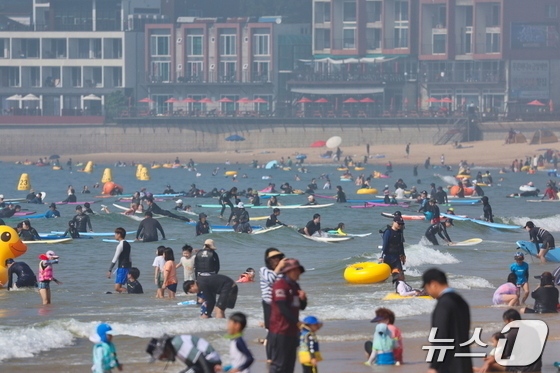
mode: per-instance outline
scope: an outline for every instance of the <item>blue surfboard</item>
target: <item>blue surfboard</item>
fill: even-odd
[[[492,223],[477,219],[460,217],[459,216],[442,213],[439,214],[444,217],[459,221],[470,221],[477,224],[499,229],[518,229],[522,228],[521,226],[509,225],[506,224]]]
[[[537,251],[535,243],[526,241],[517,241],[516,243],[518,246],[520,248],[528,254],[537,257]],[[556,262],[560,262],[560,248],[555,248],[548,251],[545,257],[548,261]],[[539,250],[543,246],[539,243]]]

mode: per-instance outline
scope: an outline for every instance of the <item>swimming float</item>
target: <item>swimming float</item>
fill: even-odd
[[[337,171],[348,171],[348,168],[337,168]]]
[[[473,195],[474,191],[474,188],[463,187],[464,193],[464,195],[468,196]],[[452,196],[456,196],[459,191],[459,186],[452,186],[449,190],[449,191]]]
[[[354,170],[356,171],[360,171],[365,170],[365,167],[355,167]]]
[[[389,178],[389,176],[376,171],[373,172],[373,177],[376,178]]]
[[[58,166],[53,166],[52,169],[55,170],[60,170],[63,168]]]
[[[291,171],[292,168],[290,167],[284,167],[283,170],[286,171]]]
[[[354,264],[347,267],[344,272],[344,279],[350,283],[363,284],[379,282],[386,280],[390,276],[391,272],[391,267],[385,263],[364,262]]]
[[[458,174],[457,176],[456,174],[456,179],[463,179],[465,178],[470,179],[471,177],[471,175],[467,174]]]
[[[154,165],[150,167],[153,169],[157,169],[162,167],[162,165]]]
[[[356,191],[357,194],[377,194],[378,192],[378,190],[374,188],[369,188],[371,189],[366,188],[362,188]]]
[[[400,294],[396,293],[389,293],[383,299],[383,300],[387,300],[404,299],[411,298],[430,299],[435,299],[430,296],[401,296]]]
[[[0,236],[3,238],[0,242],[0,281],[4,284],[8,284],[8,270],[5,264],[6,259],[10,258],[14,259],[26,253],[27,247],[20,239],[20,238],[15,230],[8,226],[0,226]]]
[[[238,173],[238,171],[226,171],[224,174],[224,175],[229,176],[237,175]]]
[[[536,191],[537,188],[533,186],[525,185],[523,185],[519,187],[519,190],[522,191]]]
[[[531,166],[526,165],[528,166],[523,166],[520,171],[524,172],[529,171],[530,167]]]

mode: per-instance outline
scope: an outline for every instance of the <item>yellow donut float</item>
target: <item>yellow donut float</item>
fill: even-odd
[[[291,171],[292,168],[290,167],[284,167],[283,170],[286,171]]]
[[[348,168],[337,168],[338,171],[348,171]]]
[[[465,174],[460,174],[455,177],[458,179],[463,179],[465,178],[470,179],[471,177],[471,175]]]
[[[365,170],[365,167],[355,167],[354,170],[356,171],[360,171]]]
[[[364,188],[357,190],[356,194],[377,194],[378,192],[378,190],[374,188]]]
[[[229,176],[237,175],[238,173],[238,171],[226,171],[224,174],[224,175]]]
[[[165,168],[173,168],[173,164],[163,164],[162,167]]]
[[[61,170],[62,168],[58,166],[53,166],[52,169],[55,170]]]
[[[523,172],[529,171],[530,167],[531,166],[523,166],[521,169],[522,173]]]
[[[344,279],[350,283],[363,284],[379,282],[386,280],[391,275],[391,267],[385,263],[364,262],[354,264],[347,267],[344,272]]]
[[[157,169],[162,167],[162,165],[155,165],[151,166],[151,169]]]

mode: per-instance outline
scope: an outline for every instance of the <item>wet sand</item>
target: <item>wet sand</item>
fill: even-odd
[[[462,160],[478,165],[498,167],[508,167],[515,158],[543,154],[538,149],[555,148],[557,144],[530,145],[526,144],[511,144],[507,145],[501,140],[464,143],[463,148],[455,149],[451,144],[438,146],[429,144],[411,144],[409,158],[405,157],[405,145],[371,145],[370,150],[370,156],[384,155],[384,158],[371,158],[367,163],[382,166],[389,160],[395,165],[400,164],[412,165],[417,164],[423,167],[424,161],[431,156],[431,165],[440,165],[440,155],[445,154],[445,163],[457,168],[457,164]],[[198,163],[224,163],[229,159],[232,168],[236,163],[247,164],[256,159],[262,164],[274,160],[291,157],[294,162],[297,155],[304,154],[308,157],[304,162],[308,164],[333,164],[333,160],[322,158],[318,155],[325,153],[328,149],[324,147],[320,148],[308,148],[256,149],[237,153],[233,151],[197,152],[169,153],[102,153],[73,155],[61,153],[61,162],[64,167],[68,158],[72,158],[74,163],[90,161],[97,163],[134,162],[149,164],[153,162],[162,163],[172,162],[177,156],[183,164],[191,158]],[[365,146],[359,146],[345,147],[342,142],[343,157],[349,155],[353,157],[356,162],[361,162],[366,154]],[[17,156],[1,157],[4,162],[22,161],[26,158]],[[32,162],[38,159],[29,157]]]

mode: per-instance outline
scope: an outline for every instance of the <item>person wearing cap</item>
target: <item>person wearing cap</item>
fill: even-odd
[[[190,185],[190,187],[189,191],[185,194],[189,197],[196,197],[198,196],[200,192],[199,190],[194,183]]]
[[[494,222],[493,218],[493,214],[491,205],[489,204],[489,200],[487,196],[482,196],[481,200],[483,204],[483,208],[484,220],[488,222],[493,223]]]
[[[446,214],[449,215],[456,215],[455,213],[455,209],[451,207],[450,206],[447,210]]]
[[[70,189],[70,192],[65,200],[61,201],[67,203],[71,202],[73,203],[77,202],[77,198],[75,194],[75,190],[73,189],[74,188]]]
[[[404,250],[404,236],[402,230],[404,226],[404,221],[400,215],[396,215],[393,219],[391,227],[383,232],[383,236],[382,251],[380,261],[381,261],[387,264],[393,269],[398,269],[402,272],[402,266],[406,261],[406,256]]]
[[[205,301],[206,306],[201,307],[202,313],[201,318],[211,318],[215,307],[216,309],[215,318],[225,318],[225,309],[234,309],[237,300],[238,288],[234,280],[227,276],[218,274],[206,275],[202,274],[198,276],[196,281],[192,280],[185,281],[183,284],[184,293],[199,294]],[[216,300],[216,295],[219,298]]]
[[[176,194],[176,192],[172,189],[170,185],[168,184],[166,187],[166,188],[162,194]]]
[[[314,195],[309,195],[307,198],[307,203],[302,206],[319,205],[319,204],[315,199]]]
[[[76,229],[80,232],[84,233],[87,232],[87,228],[89,227],[89,231],[93,233],[91,221],[88,215],[83,212],[82,210],[82,206],[78,205],[76,207],[76,214],[73,219],[75,224]]]
[[[59,285],[63,284],[54,277],[53,265],[51,265],[58,263],[58,257],[54,251],[51,250],[46,252],[46,254],[38,256],[41,260],[39,264],[38,281],[38,285],[39,293],[42,299],[42,305],[51,304],[51,299],[50,282],[53,281]]]
[[[8,279],[7,290],[11,290],[14,286],[18,289],[26,287],[37,287],[37,280],[35,275],[33,271],[25,262],[16,262],[14,259],[10,258],[5,260],[5,264],[8,269]],[[17,277],[15,284],[13,281],[13,277],[14,273]]]
[[[183,200],[181,199],[179,199],[174,202],[176,202],[176,206],[172,209],[174,210],[181,211],[183,211]]]
[[[280,275],[280,273],[285,264],[286,259],[284,254],[275,248],[271,247],[265,251],[264,258],[265,266],[261,267],[259,271],[261,295],[265,328],[269,331],[272,297],[272,287]],[[270,357],[271,355],[269,345],[266,345],[266,351],[267,363],[271,362]]]
[[[308,316],[303,319],[300,333],[299,354],[299,358],[302,368],[303,373],[317,373],[317,363],[323,359],[319,350],[319,344],[316,332],[324,325],[314,316]]]
[[[199,220],[196,225],[195,229],[196,233],[196,237],[197,236],[204,234],[209,234],[210,232],[210,226],[208,222],[207,221],[207,215],[204,213],[200,213],[199,216]]]
[[[164,210],[160,207],[154,202],[153,197],[147,197],[146,199],[148,207],[149,208],[145,211],[149,211],[153,214],[161,215],[180,220],[182,221],[191,222],[191,219],[190,219],[186,217],[176,215],[167,210]]]
[[[439,357],[437,352],[434,354],[429,366],[428,373],[472,373],[472,360],[470,356],[470,346],[463,344],[471,338],[470,329],[470,312],[468,303],[453,289],[448,286],[447,278],[444,272],[436,268],[432,268],[425,271],[422,276],[423,283],[422,287],[428,294],[437,300],[437,304],[432,313],[431,324],[432,330],[436,329],[434,340],[448,339],[453,342],[432,342],[432,345],[443,345],[453,347],[453,350],[446,353],[443,361],[438,361]],[[460,358],[457,354],[463,354]]]
[[[424,213],[428,211],[429,204],[428,193],[426,190],[423,190],[420,194],[420,207],[418,211],[416,212],[423,213]]]
[[[399,294],[400,296],[405,297],[425,295],[422,291],[414,289],[405,281],[405,277],[404,272],[397,269],[392,270],[392,282],[395,286],[395,292]]]
[[[303,234],[308,236],[312,236],[316,233],[321,233],[321,227],[320,222],[321,218],[320,214],[317,213],[313,215],[313,219],[309,221],[305,227],[299,230],[298,229],[298,233]]]
[[[441,222],[433,224],[426,230],[425,235],[426,239],[435,246],[440,245],[437,239],[436,234],[438,235],[445,241],[450,245],[454,245],[447,232],[447,228],[448,228],[454,225],[452,219],[449,219],[444,222]]]
[[[531,297],[536,300],[533,308],[526,307],[521,309],[519,313],[558,313],[557,306],[559,303],[559,290],[554,285],[554,277],[551,272],[546,271],[539,276],[535,276],[535,278],[540,279],[540,285],[535,288],[531,293]]]
[[[152,212],[148,211],[144,213],[145,218],[141,221],[137,229],[135,241],[154,242],[159,240],[158,233],[158,229],[162,236],[162,240],[165,240],[165,233],[159,221],[153,218]]]
[[[219,257],[216,251],[216,247],[213,239],[207,239],[204,243],[203,249],[198,251],[195,257],[194,266],[195,271],[195,275],[198,279],[198,276],[203,275],[208,276],[214,274],[218,274],[220,267],[220,262]]]
[[[530,242],[534,243],[536,247],[537,256],[541,261],[542,264],[546,263],[546,255],[550,249],[551,250],[555,248],[555,240],[550,232],[540,227],[536,227],[532,221],[527,221],[524,228],[529,234],[530,238]],[[539,246],[540,243],[543,246]]]
[[[102,323],[96,327],[96,333],[89,337],[90,341],[94,343],[93,352],[93,360],[92,373],[111,373],[114,368],[118,369],[119,371],[123,371],[123,366],[118,360],[115,346],[112,342],[112,339],[114,332],[112,328],[109,324]]]
[[[439,207],[435,198],[431,198],[429,201],[428,210],[426,213],[430,212],[430,223],[433,224],[439,223],[441,218],[440,215],[440,211]],[[427,214],[425,218],[428,218]]]
[[[396,343],[393,350],[395,365],[399,365],[403,363],[403,350],[404,348],[402,338],[402,333],[400,329],[394,325],[396,318],[394,312],[389,309],[381,307],[375,310],[376,317],[369,322],[376,323],[381,323],[386,324],[388,329],[390,332],[393,339],[396,340]],[[373,345],[373,341],[366,341],[364,347],[369,360],[371,356]]]
[[[115,229],[115,233],[114,238],[119,242],[117,246],[106,277],[110,279],[113,268],[117,265],[117,269],[114,286],[114,290],[119,293],[122,293],[127,291],[126,287],[122,287],[127,283],[127,276],[129,271],[132,266],[131,257],[131,245],[125,240],[126,232],[124,228],[120,227]]]
[[[233,228],[236,232],[241,233],[252,233],[252,229],[250,223],[249,224],[250,219],[248,211],[246,210],[243,202],[238,202],[237,206],[237,210],[235,214]]]
[[[529,264],[524,261],[524,255],[522,251],[517,251],[514,257],[515,263],[510,265],[510,271],[515,274],[517,278],[516,285],[517,287],[522,289],[524,292],[520,302],[521,304],[525,304],[525,302],[528,297],[530,291],[528,282],[529,274]]]
[[[299,329],[301,326],[299,319],[299,314],[300,310],[305,310],[307,302],[306,292],[302,291],[297,281],[305,270],[296,259],[286,259],[283,267],[280,272],[283,276],[274,283],[272,290],[271,312],[268,337],[267,342],[270,346],[271,360],[270,369],[270,373],[293,373],[295,364],[297,347],[299,340]]]
[[[51,203],[49,206],[49,210],[45,213],[45,218],[57,218],[61,216],[59,211],[58,211],[56,206],[55,203]]]
[[[157,360],[164,361],[173,362],[177,359],[187,365],[187,372],[206,373],[214,373],[222,370],[220,357],[218,353],[209,342],[202,338],[191,335],[187,335],[169,336],[165,334],[160,339],[152,338],[147,347],[146,351],[151,357],[150,364]]]

